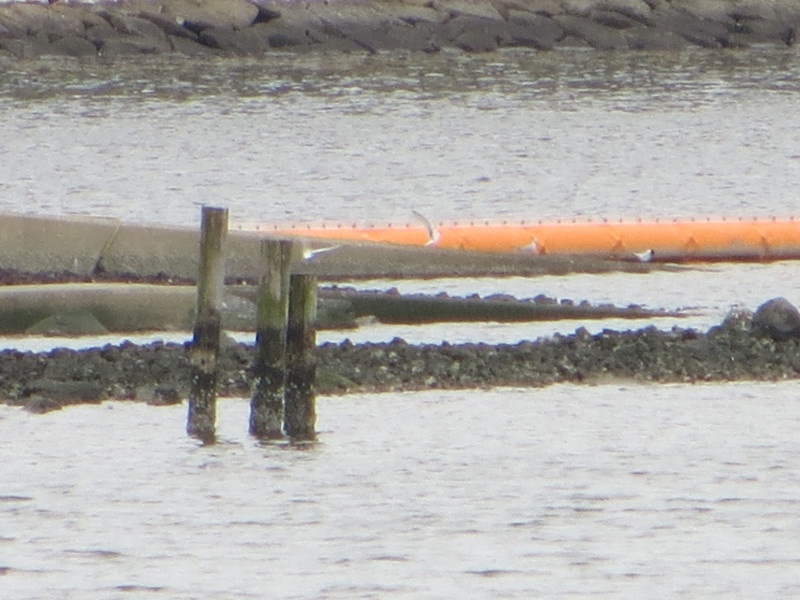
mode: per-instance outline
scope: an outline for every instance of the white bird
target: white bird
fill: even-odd
[[[543,249],[535,237],[530,243],[526,245],[519,248],[522,252],[533,254],[543,254]]]
[[[412,210],[412,213],[424,224],[428,234],[428,242],[426,242],[425,246],[436,246],[442,238],[440,230],[431,223],[426,217],[416,210]]]
[[[340,245],[312,249],[304,244],[302,250],[302,257],[304,261],[310,261],[318,255],[330,252],[337,249],[341,247]]]
[[[640,253],[634,253],[633,256],[640,262],[650,262],[655,255],[655,251],[651,248],[644,251]]]

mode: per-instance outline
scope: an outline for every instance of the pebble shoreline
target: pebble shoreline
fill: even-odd
[[[747,47],[755,45],[793,46],[800,23],[800,4],[794,0],[322,0],[306,2],[266,0],[130,0],[71,3],[62,0],[49,4],[30,2],[0,3],[0,59],[11,60],[58,56],[111,58],[115,57],[169,54],[191,56],[263,56],[275,51],[303,52],[316,51],[376,53],[386,51],[435,52],[449,50],[481,53],[514,46],[543,51],[570,48],[605,50],[677,50],[694,47],[714,49]]]

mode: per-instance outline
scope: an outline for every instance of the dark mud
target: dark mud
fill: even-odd
[[[752,314],[743,312],[730,315],[723,324],[706,332],[677,328],[666,332],[651,328],[633,332],[604,331],[593,336],[581,328],[571,335],[509,344],[412,345],[398,339],[384,344],[325,343],[317,348],[318,373],[316,387],[318,394],[329,395],[365,392],[411,391],[431,389],[469,389],[502,386],[539,387],[561,382],[603,383],[621,380],[643,382],[710,382],[744,380],[780,380],[800,377],[800,342],[796,339],[777,341],[756,331],[752,326]],[[8,404],[25,405],[38,413],[70,404],[116,399],[140,400],[156,404],[182,401],[188,392],[190,369],[187,344],[156,343],[143,346],[126,343],[85,350],[56,349],[42,354],[9,350],[0,352],[0,398]],[[222,350],[219,362],[219,395],[224,396],[250,396],[254,348],[245,344],[230,344]]]

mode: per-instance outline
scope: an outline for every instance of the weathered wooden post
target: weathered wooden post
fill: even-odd
[[[314,388],[314,380],[316,372],[315,351],[316,344],[315,333],[315,326],[317,295],[317,278],[312,275],[296,274],[291,276],[290,285],[286,354],[287,365],[285,401],[285,432],[294,440],[313,440],[315,436],[315,424],[316,418]]]
[[[217,368],[221,329],[221,307],[223,299],[225,268],[225,250],[228,228],[228,210],[222,208],[202,207],[202,227],[200,239],[200,265],[197,286],[197,297],[196,318],[190,354],[192,369],[187,425],[187,433],[207,443],[213,443],[215,439]]]
[[[255,384],[252,397],[249,430],[251,435],[261,438],[273,439],[282,437],[286,361],[285,357],[289,294],[289,283],[293,243],[288,240],[262,240],[260,248],[261,256],[264,266],[257,297],[256,352],[254,368]]]

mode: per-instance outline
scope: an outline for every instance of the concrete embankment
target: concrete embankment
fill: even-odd
[[[191,331],[194,324],[197,293],[194,285],[148,284],[121,281],[52,283],[57,280],[70,281],[75,279],[72,274],[41,274],[49,283],[0,285],[0,334],[78,336],[145,331]],[[317,329],[356,329],[363,319],[385,323],[421,324],[425,323],[485,321],[502,322],[548,321],[568,319],[638,319],[688,316],[686,312],[649,309],[635,305],[621,307],[605,304],[593,305],[586,301],[577,303],[567,299],[558,300],[541,295],[525,300],[502,296],[460,298],[447,296],[416,295],[326,287],[319,290],[316,325]],[[241,285],[226,287],[221,314],[223,329],[231,331],[256,331],[256,285]],[[20,279],[35,279],[34,274],[25,274]]]
[[[374,52],[394,50],[433,52],[449,49],[480,53],[506,47],[524,47],[541,50],[576,47],[597,49],[672,50],[690,47],[717,48],[744,47],[756,44],[793,45],[800,22],[800,4],[795,0],[324,0],[302,2],[267,0],[122,0],[85,4],[18,2],[0,5],[0,56],[21,59],[52,55],[111,58],[120,56],[171,53],[192,56],[261,56],[273,51],[321,51]]]
[[[79,335],[147,330],[189,330],[193,321],[196,292],[192,284],[198,273],[199,232],[194,230],[133,225],[110,219],[82,218],[50,218],[0,214],[0,333]],[[310,260],[297,260],[293,272],[314,274],[326,281],[371,278],[410,278],[494,275],[536,275],[623,270],[638,272],[669,268],[645,263],[556,256],[470,252],[364,243],[338,245]],[[390,294],[360,294],[342,289],[321,292],[317,326],[324,328],[355,328],[359,317],[370,315],[384,322],[428,322],[442,320],[490,320],[497,321],[546,320],[569,318],[645,318],[680,314],[634,307],[593,306],[587,303],[501,299],[406,297]],[[267,234],[232,230],[228,242],[227,279],[230,284],[222,325],[231,330],[251,330],[255,320],[254,291],[264,269],[260,246]],[[316,239],[308,243],[325,245],[331,242]]]
[[[29,273],[66,271],[87,276],[100,272],[153,276],[161,274],[193,280],[198,273],[199,229],[149,226],[127,223],[113,219],[85,217],[57,218],[22,215],[0,214],[0,266]],[[556,275],[579,272],[594,273],[617,271],[644,273],[656,269],[676,269],[649,263],[605,260],[588,257],[532,255],[528,253],[489,253],[368,243],[347,243],[336,241],[334,250],[320,254],[309,260],[296,262],[293,271],[316,275],[322,280],[331,281],[377,278],[426,278],[517,275],[521,276]],[[226,272],[230,280],[258,281],[263,272],[260,244],[269,233],[233,230],[229,233]],[[332,246],[328,240],[313,239],[306,242],[312,247]]]

